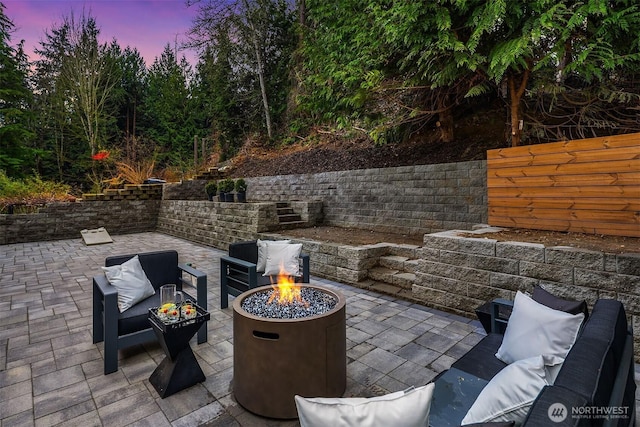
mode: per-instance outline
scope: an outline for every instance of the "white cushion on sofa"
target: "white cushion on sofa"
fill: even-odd
[[[265,271],[267,256],[268,246],[275,245],[290,244],[292,240],[263,240],[257,239],[258,254],[256,267],[256,271],[262,273]]]
[[[121,313],[133,306],[137,303],[155,294],[155,290],[146,275],[139,261],[138,255],[121,264],[102,268],[110,284],[116,287],[118,291],[118,308]]]
[[[522,292],[518,291],[514,300],[513,310],[508,322],[502,343],[495,356],[499,359],[508,364],[516,361],[543,354],[565,358],[575,341],[584,318],[584,313],[574,315],[558,310],[553,309],[537,302]]]
[[[283,270],[290,276],[299,276],[299,258],[302,248],[302,244],[289,244],[269,245],[267,248],[267,254],[266,263],[263,276],[278,275]]]
[[[504,421],[516,421],[516,425],[520,425],[524,420],[531,406],[544,386],[553,384],[564,360],[555,356],[545,356],[539,355],[531,358],[523,359],[508,365],[495,375],[480,393],[462,421],[462,425],[485,422]]]
[[[373,398],[306,398],[296,395],[295,399],[301,427],[336,427],[385,426],[422,427],[427,426],[434,386],[434,382],[427,385],[406,391],[401,391]]]

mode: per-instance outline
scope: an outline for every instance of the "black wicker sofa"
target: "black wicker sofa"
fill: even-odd
[[[591,312],[581,325],[575,341],[558,370],[553,385],[544,386],[531,405],[526,407],[526,417],[514,425],[533,426],[611,426],[622,427],[635,426],[635,395],[633,337],[622,303],[616,300],[600,299],[595,304]],[[435,387],[429,420],[432,427],[458,426],[487,384],[508,365],[495,356],[503,341],[506,320],[501,318],[513,301],[497,300],[492,303],[492,331],[435,380]],[[508,419],[500,423],[472,424],[490,426],[511,425]],[[518,377],[514,376],[512,381],[518,381]],[[522,345],[526,345],[523,338]]]

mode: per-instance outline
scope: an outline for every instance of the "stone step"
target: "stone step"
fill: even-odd
[[[389,284],[393,284],[393,276],[399,273],[401,271],[385,267],[377,266],[369,269],[368,273],[368,277],[375,281],[384,282]]]
[[[403,289],[411,290],[413,285],[416,281],[416,275],[413,273],[406,272],[402,272],[392,276],[392,284],[398,286]]]
[[[280,223],[277,225],[277,229],[282,230],[300,228],[307,227],[308,225],[309,224],[305,221],[293,221],[289,222]]]
[[[420,259],[410,259],[404,263],[404,270],[408,272],[415,273],[418,269],[420,263]]]
[[[384,267],[401,271],[413,273],[417,272],[418,266],[420,261],[416,259],[410,259],[406,257],[397,255],[390,255],[386,256],[379,257],[379,264]]]
[[[374,281],[371,285],[369,285],[368,289],[381,293],[389,295],[398,295],[402,290],[401,288],[384,282],[378,282]]]
[[[370,290],[387,295],[393,296],[401,299],[415,303],[420,302],[414,295],[412,289],[406,289],[387,283],[368,279],[357,283],[356,286],[360,288]]]
[[[278,207],[276,208],[277,214],[278,216],[282,215],[293,214],[295,213],[292,207],[284,207],[278,208]]]
[[[381,256],[379,259],[379,264],[384,267],[397,270],[404,270],[404,263],[409,260],[407,257],[392,255],[388,255],[386,256]]]
[[[298,222],[302,222],[301,216],[298,214],[285,214],[283,215],[278,215],[278,219],[280,224],[287,223]]]

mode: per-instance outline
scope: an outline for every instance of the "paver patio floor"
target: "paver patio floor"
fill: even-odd
[[[5,245],[0,247],[0,426],[164,426],[297,426],[298,422],[265,419],[251,414],[236,403],[233,396],[233,377],[232,308],[219,309],[219,258],[225,252],[160,233],[140,233],[113,237],[114,243],[86,247],[81,238],[66,240]],[[149,376],[165,356],[157,342],[119,351],[119,371],[103,376],[103,344],[92,344],[92,276],[98,274],[108,255],[143,252],[163,249],[177,249],[181,262],[190,262],[208,274],[208,304],[211,315],[207,343],[199,345],[192,338],[191,345],[207,380],[162,400],[149,382]],[[426,384],[479,341],[484,335],[479,322],[312,276],[311,283],[340,291],[347,299],[347,389],[344,396],[373,396]],[[256,379],[256,388],[269,379],[267,374],[264,379]]]

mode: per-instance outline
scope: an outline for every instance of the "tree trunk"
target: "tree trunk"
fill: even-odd
[[[248,17],[248,25],[250,29],[256,61],[257,71],[259,79],[261,94],[265,117],[265,122],[267,130],[267,134],[270,139],[272,136],[272,127],[267,94],[264,72],[264,65],[260,49],[259,36],[258,32],[253,22]],[[250,9],[246,0],[245,0],[244,5],[247,10]]]
[[[440,132],[440,138],[442,142],[448,143],[454,141],[454,121],[453,117],[452,108],[447,105],[447,97],[443,96],[439,96],[437,101],[438,115],[438,124]]]
[[[529,76],[529,70],[525,70],[521,75],[508,75],[508,83],[510,99],[511,146],[515,147],[520,145],[522,132],[521,124],[520,103],[525,91]],[[515,81],[519,78],[519,82]],[[517,83],[519,87],[515,87]]]

